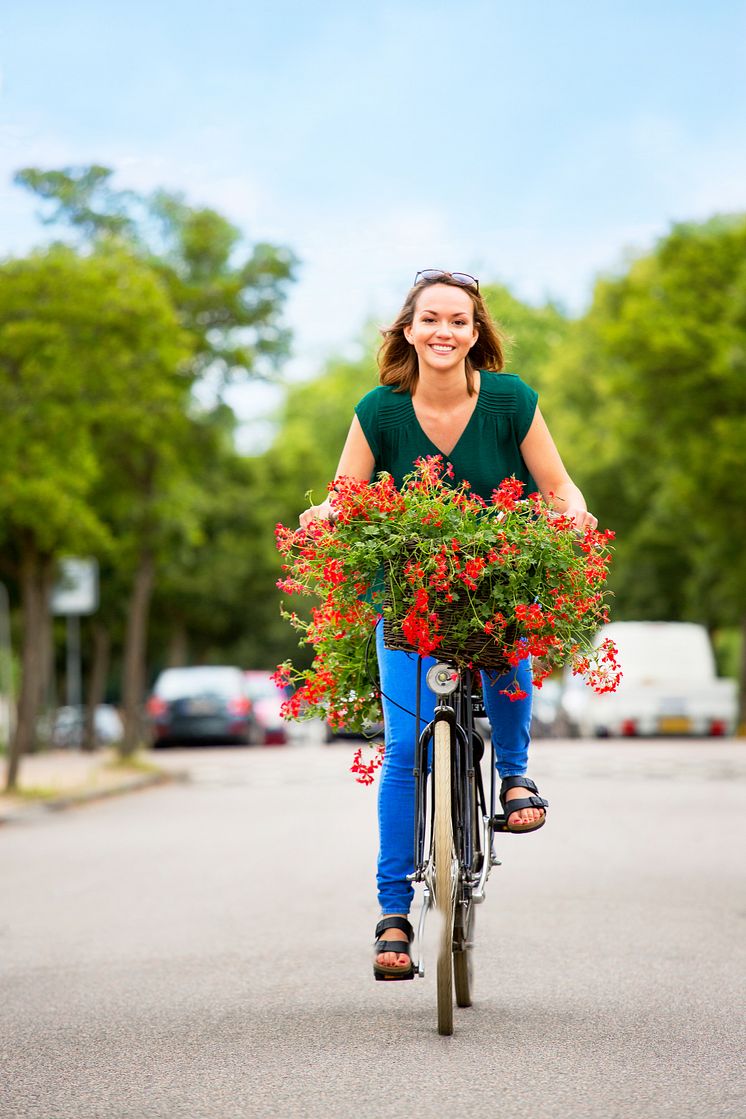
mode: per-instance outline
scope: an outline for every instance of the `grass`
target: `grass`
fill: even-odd
[[[60,795],[60,789],[50,786],[19,786],[10,793],[4,795],[11,796],[20,799],[32,801],[41,801],[54,799]]]
[[[151,774],[163,772],[161,767],[136,753],[136,754],[126,757],[119,756],[107,763],[103,768],[114,771],[125,772],[129,771],[133,772]]]

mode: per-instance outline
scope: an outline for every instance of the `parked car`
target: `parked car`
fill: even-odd
[[[533,687],[531,733],[532,738],[553,736],[557,734],[557,717],[559,709],[562,691],[562,681],[554,677],[547,677],[542,683],[541,688]]]
[[[567,731],[585,736],[727,735],[734,732],[737,713],[736,681],[717,677],[711,642],[705,626],[691,623],[649,621],[641,622],[614,622],[602,628],[596,638],[597,644],[609,637],[617,644],[623,677],[617,692],[597,695],[567,668],[563,680],[559,718],[565,721]]]
[[[275,744],[285,744],[288,739],[287,726],[281,715],[281,707],[287,696],[286,692],[273,681],[271,671],[247,670],[244,674],[248,694],[253,706],[253,713],[258,729],[261,742],[266,745]]]
[[[531,738],[548,737],[557,735],[556,722],[561,690],[561,682],[553,677],[547,677],[543,682],[541,688],[533,687],[532,692],[532,710],[530,730]],[[484,740],[488,742],[491,736],[491,725],[486,715],[475,718],[475,725]]]
[[[254,744],[260,740],[260,730],[254,717],[251,700],[243,671],[236,666],[195,666],[166,669],[158,676],[147,703],[147,713],[151,728],[151,740],[154,747],[168,744],[198,741],[204,742]]]
[[[384,725],[382,721],[365,724],[363,730],[351,730],[343,726],[333,726],[327,721],[324,725],[324,740],[328,744],[340,739],[362,739],[367,740],[382,739],[384,735]]]

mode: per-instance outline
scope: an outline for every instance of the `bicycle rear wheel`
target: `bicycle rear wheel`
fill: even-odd
[[[474,934],[475,908],[470,898],[457,906],[454,931],[454,946],[453,957],[456,1003],[459,1008],[471,1007],[473,996],[473,972],[472,949]]]
[[[453,973],[452,956],[454,913],[453,867],[453,830],[451,806],[451,730],[447,722],[443,720],[436,723],[434,737],[434,775],[435,779],[434,808],[434,826],[435,900],[437,913],[441,920],[439,948],[437,966],[437,994],[438,1032],[442,1035],[453,1034]]]
[[[472,1006],[473,990],[473,968],[472,951],[474,939],[475,908],[471,895],[471,888],[461,881],[456,903],[454,922],[453,957],[456,1003],[459,1008]],[[482,856],[479,823],[479,809],[475,774],[473,770],[466,778],[466,795],[469,801],[469,813],[465,814],[470,822],[471,842],[469,846],[472,865],[468,868],[472,873],[479,870]],[[478,758],[472,764],[479,764]]]

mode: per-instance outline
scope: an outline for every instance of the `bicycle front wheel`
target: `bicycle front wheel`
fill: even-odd
[[[434,805],[434,826],[435,900],[436,910],[441,922],[437,970],[437,994],[438,1032],[442,1035],[451,1035],[453,1031],[453,981],[452,958],[454,907],[453,872],[454,874],[451,773],[451,729],[446,720],[436,722],[434,737],[434,774],[435,782]]]

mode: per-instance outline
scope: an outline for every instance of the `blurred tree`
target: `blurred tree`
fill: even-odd
[[[563,344],[570,328],[570,321],[556,304],[550,302],[540,306],[534,306],[517,299],[503,284],[482,285],[482,293],[489,310],[501,328],[506,338],[505,358],[507,371],[518,373],[524,380],[542,394],[544,387],[544,371],[553,353]]]
[[[290,386],[280,414],[276,439],[265,457],[274,489],[299,512],[306,507],[305,495],[311,491],[316,502],[324,499],[328,483],[332,481],[354,412],[354,406],[363,395],[378,384],[374,337],[368,334],[359,358],[351,360],[334,357],[329,360],[319,376],[310,381]]]
[[[227,381],[246,376],[271,377],[289,351],[289,333],[281,323],[287,283],[294,278],[296,259],[286,247],[259,242],[240,260],[241,232],[214,209],[188,206],[182,195],[161,190],[145,195],[112,187],[113,170],[98,165],[49,171],[26,167],[15,174],[15,181],[49,204],[41,219],[47,224],[68,225],[87,247],[109,237],[120,239],[162,275],[185,328],[193,334],[192,377],[207,375],[218,390]]]
[[[568,457],[595,508],[607,516],[619,533],[614,586],[620,603],[616,615],[698,619],[712,627],[739,623],[746,634],[746,569],[741,560],[746,541],[746,511],[739,489],[746,464],[746,219],[743,215],[675,226],[651,254],[632,262],[625,276],[598,281],[592,307],[550,365],[547,375],[549,397],[557,401],[563,447],[569,446]],[[746,681],[741,677],[742,720]]]
[[[188,207],[181,195],[160,191],[147,195],[114,189],[111,170],[98,166],[49,171],[27,168],[17,173],[16,181],[39,196],[47,206],[45,222],[68,225],[86,250],[104,244],[122,244],[159,276],[190,339],[190,358],[180,370],[187,391],[198,384],[200,400],[213,399],[212,408],[220,412],[222,391],[229,382],[248,377],[272,377],[289,350],[289,335],[281,319],[287,283],[293,278],[295,259],[286,248],[260,242],[240,258],[240,231],[213,209]],[[132,579],[123,660],[123,693],[125,705],[126,750],[132,749],[137,739],[135,712],[140,706],[146,673],[144,657],[149,605],[160,556],[172,567],[175,556],[194,548],[200,539],[199,519],[224,488],[214,470],[209,473],[211,490],[204,489],[204,462],[195,456],[211,437],[203,402],[201,423],[194,407],[182,410],[181,423],[198,423],[183,440],[175,458],[168,432],[159,444],[146,424],[134,424],[129,442],[110,441],[105,452],[105,482],[98,490],[108,524],[115,526],[119,543],[116,566]],[[182,480],[170,488],[164,501],[160,479],[170,458],[170,470]],[[109,641],[99,628],[97,642],[102,654]],[[101,689],[102,666],[92,674],[96,687]],[[122,584],[112,577],[112,590]]]
[[[167,295],[154,273],[122,250],[102,250],[83,258],[67,247],[57,247],[0,265],[0,409],[3,415],[3,454],[0,466],[0,519],[4,563],[19,582],[23,617],[22,676],[17,726],[10,754],[8,788],[15,785],[20,757],[34,740],[48,640],[48,600],[56,556],[114,549],[113,534],[91,497],[103,473],[101,440],[137,441],[138,429],[161,441],[174,417],[183,414],[186,382],[180,371],[190,350]]]
[[[271,529],[262,512],[268,497],[263,482],[257,478],[258,460],[238,456],[234,443],[235,415],[226,407],[200,419],[192,438],[201,463],[200,486],[195,503],[200,525],[199,533],[175,542],[169,565],[165,565],[154,598],[154,671],[165,665],[228,661],[248,665],[247,648],[264,641],[266,628],[266,597],[272,590],[274,579],[271,572],[261,577],[272,549]]]

